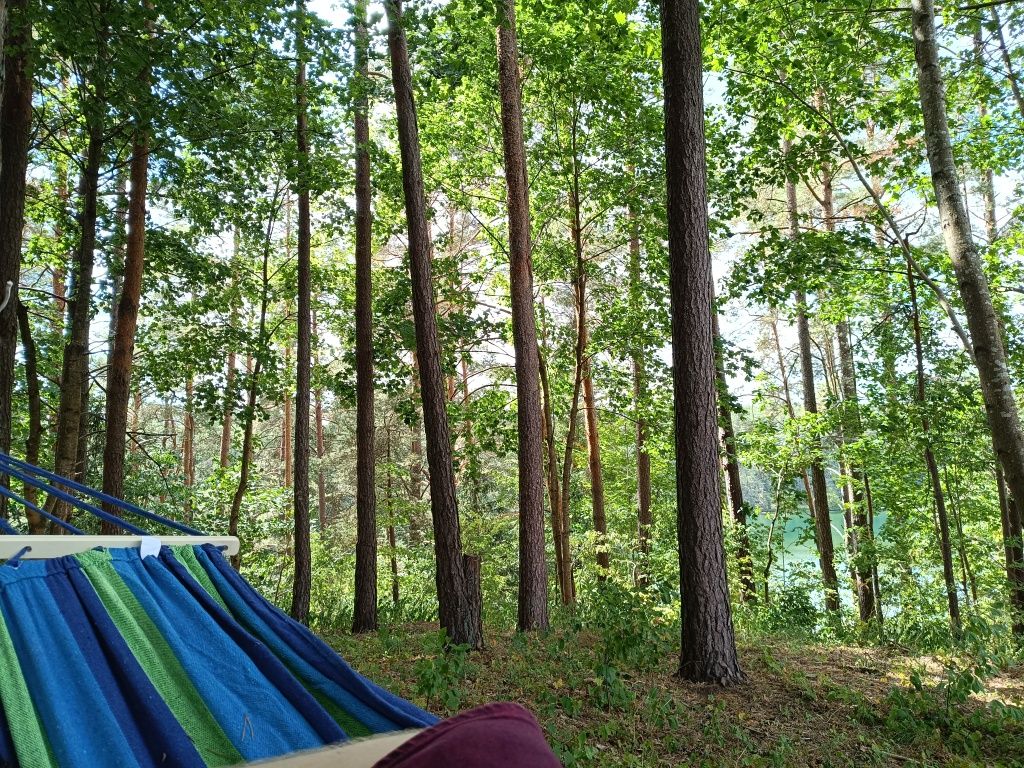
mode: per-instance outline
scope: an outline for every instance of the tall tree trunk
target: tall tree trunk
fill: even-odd
[[[105,420],[106,426],[103,459],[103,492],[115,498],[124,496],[124,464],[133,357],[142,286],[145,257],[146,202],[148,185],[149,139],[147,126],[140,124],[135,129],[130,166],[130,188],[127,219],[127,235],[122,285],[117,310],[112,353],[108,366]],[[104,520],[101,530],[108,535],[115,533],[118,527]],[[120,516],[120,509],[112,504],[104,504],[105,511],[114,516]]]
[[[605,581],[610,568],[610,559],[608,547],[604,488],[596,400],[593,383],[592,372],[589,356],[584,356],[583,391],[586,420],[586,430],[588,445],[588,459],[591,484],[592,505],[598,581]]]
[[[311,234],[309,178],[309,148],[307,132],[307,99],[305,34],[306,18],[304,0],[296,0],[296,120],[298,221],[297,226],[297,321],[294,468],[294,572],[291,616],[306,624],[309,616],[311,584],[311,552],[309,502],[311,347],[312,313],[311,308]]]
[[[912,19],[918,75],[918,87],[922,109],[929,163],[945,241],[957,280],[971,336],[988,421],[997,453],[1003,466],[1006,483],[1015,499],[1024,499],[1024,437],[998,319],[980,257],[973,241],[970,224],[960,189],[947,122],[944,87],[935,34],[934,3],[930,0],[911,0]]]
[[[369,36],[366,23],[366,1],[358,0],[354,12],[355,38],[355,78],[356,206],[356,238],[355,257],[356,279],[356,357],[357,435],[356,454],[357,496],[356,500],[357,528],[353,632],[375,631],[378,625],[377,604],[377,531],[376,508],[372,276],[371,169],[369,151],[369,52]]]
[[[668,202],[669,278],[670,285],[675,428],[677,516],[681,605],[681,650],[679,674],[686,680],[726,685],[744,680],[736,652],[724,551],[718,459],[718,433],[713,328],[714,309],[712,268],[709,250],[700,16],[698,0],[664,0],[661,13]]]
[[[556,573],[562,605],[572,605],[575,601],[575,584],[572,570],[568,523],[562,505],[558,466],[558,453],[556,449],[550,389],[548,380],[545,355],[539,353],[539,369],[543,398],[543,425],[546,454],[546,471],[550,511],[552,523],[552,534],[556,559]]]
[[[587,315],[587,287],[588,279],[583,240],[581,208],[580,169],[577,146],[577,127],[574,121],[572,131],[572,170],[569,200],[572,213],[571,233],[575,257],[575,299],[577,323],[577,338],[576,353],[577,375],[582,385],[590,480],[593,522],[598,579],[604,582],[609,568],[605,503],[595,396],[587,347],[589,343],[589,331]],[[563,476],[563,494],[567,484]],[[574,389],[574,404],[578,399]]]
[[[391,594],[394,613],[394,620],[398,621],[400,604],[399,577],[399,572],[397,554],[397,541],[395,525],[393,483],[393,475],[394,467],[392,459],[393,432],[389,425],[386,433],[387,437],[386,450],[387,470],[386,485],[388,522],[387,529],[391,583]]]
[[[1016,501],[1009,497],[997,448],[993,441],[993,449],[995,456],[995,473],[999,502],[1004,551],[1011,609],[1013,616],[1012,628],[1015,635],[1024,635],[1024,551],[1019,532],[1014,532],[1013,520],[1016,515]],[[982,170],[980,189],[983,201],[985,233],[988,245],[993,246],[998,238],[997,211],[994,174],[990,166]],[[975,53],[979,69],[983,68],[981,30],[980,26],[975,35]],[[988,113],[983,101],[979,106],[979,117],[984,118]],[[999,25],[998,16],[993,8],[994,21]],[[1024,101],[1020,101],[1021,112],[1024,117]],[[1000,322],[1005,325],[1005,316],[1000,318]]]
[[[469,578],[474,574],[463,558],[445,389],[436,321],[436,304],[432,285],[431,242],[428,230],[418,131],[408,51],[399,0],[385,0],[389,24],[388,37],[395,97],[407,221],[413,310],[427,448],[436,562],[436,580],[441,624],[451,642],[478,648],[483,644],[480,629],[481,606],[470,597],[479,593],[479,586],[469,584]]]
[[[651,510],[651,467],[650,454],[647,447],[648,427],[645,415],[648,397],[647,373],[644,358],[645,350],[641,339],[638,335],[630,345],[630,351],[633,385],[634,418],[636,423],[635,440],[637,459],[637,519],[638,549],[641,559],[635,581],[638,586],[646,586],[648,579],[648,558],[650,551],[653,520]],[[629,259],[629,295],[631,314],[638,320],[643,312],[641,253],[639,230],[635,212],[631,207],[627,214],[630,228]]]
[[[228,351],[225,378],[225,405],[222,419],[220,445],[219,465],[222,470],[227,468],[230,464],[230,452],[232,440],[232,425],[235,406],[236,354],[233,344]],[[232,260],[236,265],[240,255],[240,234],[236,224],[233,228],[233,247]],[[237,319],[237,312],[232,310],[229,321],[230,325],[234,326]],[[231,278],[234,285],[235,280]]]
[[[515,0],[500,0],[497,40],[504,160],[509,228],[510,290],[517,393],[519,545],[518,630],[523,631],[548,628],[547,582],[544,527],[544,491],[542,423],[538,344],[534,306],[529,200],[521,99],[521,89],[516,30]]]
[[[270,274],[269,270],[273,231],[276,218],[278,201],[275,193],[266,227],[263,249],[261,271],[261,295],[257,334],[257,349],[259,353],[254,360],[250,351],[247,361],[248,388],[243,416],[243,435],[238,484],[232,498],[228,516],[228,535],[237,537],[242,502],[247,491],[253,450],[253,429],[264,357],[268,343],[267,318],[270,295]],[[236,569],[240,569],[241,557],[239,553],[231,558],[231,563]]]
[[[993,6],[991,10],[991,17],[996,33],[996,37],[1005,69],[1005,73],[1019,113],[1024,119],[1024,98],[1018,76],[1013,65],[1013,61],[1006,43],[1003,27],[997,8]]]
[[[75,474],[79,449],[79,440],[85,396],[83,385],[88,375],[89,334],[91,315],[90,307],[92,280],[95,256],[99,175],[103,152],[104,137],[103,122],[94,114],[88,121],[89,132],[85,161],[81,176],[79,193],[80,203],[79,223],[80,235],[76,256],[71,299],[71,322],[64,351],[55,443],[54,472],[59,475],[71,477]],[[70,506],[51,495],[47,502],[48,511],[64,519],[69,519]],[[96,95],[96,103],[102,103],[101,97]]]
[[[821,455],[821,440],[812,434],[810,441],[812,455],[811,468],[811,491],[813,498],[811,509],[822,577],[826,608],[829,612],[839,613],[838,580],[835,569],[831,522],[826,480]],[[802,289],[798,289],[794,296],[797,307],[797,326],[800,354],[804,410],[808,415],[818,413],[809,324],[806,297]],[[795,240],[799,237],[798,215],[795,182],[787,178],[786,184],[790,237]],[[788,140],[783,141],[783,153],[788,154],[790,148]]]
[[[842,393],[842,424],[840,439],[847,510],[849,545],[860,621],[867,623],[875,616],[875,602],[871,563],[874,556],[873,533],[868,523],[864,494],[865,472],[847,452],[848,442],[860,440],[861,427],[854,355],[850,337],[849,321],[844,317],[835,325],[839,352],[839,388]],[[822,207],[826,232],[834,232],[836,227],[831,163],[823,167],[822,192]]]
[[[922,338],[914,272],[912,266],[908,263],[907,276],[913,314],[913,326],[916,367],[916,393],[924,442],[924,457],[932,488],[940,540],[940,549],[950,622],[956,632],[960,632],[961,622],[959,603],[955,582],[947,511],[937,464],[931,445],[930,430],[930,421],[927,414],[927,406]]]
[[[25,449],[25,460],[31,464],[38,465],[42,432],[42,411],[41,390],[37,359],[37,349],[33,339],[27,307],[19,301],[17,308],[17,314],[25,362],[26,382],[29,414],[29,426]],[[46,529],[46,519],[31,509],[25,509],[30,534],[44,534]],[[23,493],[23,497],[35,505],[38,501],[38,490],[25,482]]]
[[[796,415],[789,383],[789,376],[786,369],[782,351],[777,318],[772,316],[771,327],[780,375],[780,380],[782,385],[784,401],[787,408],[787,412],[791,420],[796,420]],[[811,511],[812,520],[814,518],[813,493],[812,495],[810,480],[805,468],[802,468],[800,474],[808,506]]]
[[[316,444],[317,468],[318,520],[321,537],[325,536],[328,526],[326,480],[323,466],[326,452],[323,407],[323,391],[318,387],[314,392],[315,446]]]
[[[0,94],[0,218],[0,298],[5,294],[7,284],[11,286],[9,299],[0,314],[0,451],[10,454],[12,437],[12,399],[16,372],[15,359],[18,336],[17,313],[26,190],[26,177],[32,118],[32,30],[27,0],[8,0],[6,14],[0,21],[0,36],[3,40],[3,79]],[[0,518],[7,518],[7,502],[4,498],[0,503]],[[3,481],[5,487],[9,481],[5,474]]]
[[[716,311],[713,317],[713,328],[716,350],[716,377],[719,400],[718,416],[721,429],[727,495],[737,536],[737,560],[742,601],[752,603],[757,601],[757,594],[747,521],[747,507],[743,494],[732,410],[730,406],[728,384],[724,361],[724,351]]]
[[[279,455],[282,463],[281,484],[283,488],[292,488],[294,474],[292,441],[294,437],[294,428],[295,422],[293,408],[294,404],[290,387],[285,387],[282,406],[282,427],[280,437],[280,446]],[[291,343],[289,339],[285,344],[284,367],[286,374],[290,368],[291,358]]]
[[[129,201],[127,186],[131,168],[130,161],[128,172],[120,171],[117,178],[117,199],[114,212],[114,226],[107,263],[108,281],[110,288],[108,333],[107,338],[107,383],[104,388],[109,387],[110,369],[113,358],[116,337],[118,304],[120,299],[124,275],[127,243],[127,224]]]
[[[185,516],[187,521],[191,521],[193,513],[192,504],[192,490],[195,484],[195,431],[194,402],[194,382],[193,377],[191,373],[186,377],[183,422],[182,456],[183,470],[183,482],[188,492],[185,504]]]

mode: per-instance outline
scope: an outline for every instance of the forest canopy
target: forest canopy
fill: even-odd
[[[771,2],[580,0],[350,2],[1,0],[3,69],[0,140],[0,283],[11,287],[0,317],[0,450],[207,532],[240,537],[238,567],[266,596],[322,633],[437,622],[456,647],[479,648],[491,632],[620,627],[671,638],[682,678],[730,685],[745,680],[733,633],[943,652],[1018,653],[1024,633],[1024,438],[1018,404],[1024,377],[1024,5],[1014,0],[975,3]],[[22,532],[51,533],[74,512],[63,500],[10,484],[29,504],[0,499],[0,516]]]

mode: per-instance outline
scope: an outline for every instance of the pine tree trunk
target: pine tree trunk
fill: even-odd
[[[187,522],[191,522],[193,514],[192,501],[192,489],[195,484],[195,447],[194,384],[193,377],[190,372],[186,380],[183,420],[182,456],[183,470],[183,483],[188,492],[185,503],[185,518]]]
[[[471,603],[471,595],[479,593],[479,585],[470,585],[462,550],[450,432],[436,321],[436,305],[432,283],[431,242],[428,230],[419,141],[408,51],[399,0],[385,0],[389,24],[388,36],[402,166],[403,187],[409,236],[408,241],[415,331],[427,448],[436,562],[436,580],[441,624],[451,642],[477,648],[482,645],[480,627],[481,605]]]
[[[1013,498],[1024,499],[1024,437],[998,319],[980,257],[973,241],[970,224],[960,189],[947,122],[944,86],[935,34],[934,3],[930,0],[911,0],[915,54],[918,67],[918,88],[923,114],[928,157],[944,237],[959,287],[973,346],[988,421],[997,453],[1003,466],[1005,480]]]
[[[389,553],[389,560],[391,580],[391,594],[394,613],[394,620],[398,620],[399,615],[400,597],[399,572],[397,554],[397,540],[394,522],[393,467],[392,456],[393,433],[389,425],[386,433],[387,437],[386,451],[387,469],[386,489],[387,499],[387,511],[388,519],[387,534]]]
[[[228,350],[225,378],[225,404],[222,421],[220,444],[219,465],[222,470],[227,469],[230,464],[230,454],[232,439],[232,430],[235,404],[236,356],[234,346]],[[240,255],[240,235],[237,225],[233,229],[233,256],[232,260],[236,265]],[[229,322],[231,327],[235,325],[237,313],[232,309]],[[234,277],[231,283],[235,283]]]
[[[909,262],[907,276],[913,314],[913,326],[916,367],[916,392],[924,444],[924,457],[932,489],[938,526],[940,549],[950,622],[955,631],[959,633],[961,626],[959,602],[955,582],[947,511],[937,464],[931,447],[930,422],[927,413],[923,348],[914,272]]]
[[[820,439],[812,435],[809,441],[812,453],[811,470],[811,510],[827,611],[834,613],[839,612],[838,580],[834,564],[834,550],[827,487],[822,460]],[[806,414],[818,413],[809,323],[806,311],[807,301],[804,293],[801,289],[796,291],[794,298],[797,306],[797,326],[800,354],[804,408]],[[787,178],[786,186],[789,220],[789,236],[794,239],[799,238],[798,216],[795,183]],[[783,154],[789,153],[789,141],[783,140]]]
[[[677,514],[681,607],[681,650],[679,674],[686,680],[727,685],[744,680],[736,653],[723,540],[719,471],[716,382],[713,329],[714,306],[712,269],[709,249],[700,17],[698,0],[665,0],[661,9],[663,78],[664,82],[668,228],[675,428]]]
[[[326,451],[323,406],[323,394],[321,389],[317,387],[314,391],[315,439],[317,462],[318,521],[321,537],[326,535],[328,525],[326,481],[323,465]]]
[[[648,394],[647,374],[644,359],[643,343],[638,337],[630,344],[630,353],[632,373],[634,418],[636,423],[635,438],[637,458],[637,519],[638,549],[641,559],[635,579],[637,586],[644,586],[648,583],[647,560],[650,552],[653,520],[651,510],[651,466],[650,455],[647,447],[648,427],[644,413],[647,406]],[[630,223],[629,264],[629,288],[630,306],[633,317],[639,319],[642,312],[642,278],[640,236],[635,213],[631,208],[627,214]]]
[[[357,497],[356,501],[357,527],[353,632],[375,631],[378,625],[377,606],[377,531],[376,506],[373,338],[371,180],[369,148],[369,103],[367,91],[369,87],[369,34],[367,29],[365,0],[358,0],[354,12],[355,38],[355,82],[356,204],[356,308],[355,312],[356,334],[357,441],[356,452]]]
[[[791,394],[788,375],[785,365],[778,328],[777,318],[773,317],[771,321],[771,326],[782,388],[785,405],[790,419],[795,421],[796,415]],[[814,505],[810,482],[806,469],[801,469],[801,479],[812,520],[816,519],[814,513]]]
[[[248,388],[243,419],[243,435],[238,484],[232,498],[228,516],[228,535],[237,537],[241,508],[248,485],[253,448],[253,430],[264,356],[268,342],[267,318],[270,295],[270,274],[269,270],[272,245],[271,237],[273,232],[277,207],[276,197],[273,202],[272,211],[267,223],[264,240],[261,270],[261,295],[257,335],[257,349],[259,353],[253,362],[251,352],[247,361],[248,379]],[[231,558],[231,563],[236,570],[240,568],[241,558],[240,553]]]
[[[103,459],[103,492],[115,498],[124,496],[124,464],[134,346],[140,305],[145,257],[146,202],[148,185],[149,143],[147,129],[139,124],[134,137],[130,165],[130,188],[127,221],[127,236],[122,284],[117,310],[112,354],[108,366],[105,419],[106,426]],[[120,517],[120,511],[114,504],[104,504],[105,512]],[[101,530],[108,535],[116,532],[118,527],[105,521]]]
[[[9,302],[0,314],[0,450],[10,454],[12,435],[12,402],[15,374],[15,356],[18,338],[17,312],[26,191],[26,177],[32,118],[32,29],[27,0],[8,0],[6,16],[0,20],[0,33],[5,41],[2,61],[3,71],[2,90],[0,94],[0,244],[0,297],[6,294],[6,286],[10,284]],[[5,499],[0,502],[0,517],[7,518],[7,505]]]
[[[42,433],[42,412],[41,389],[38,367],[37,348],[33,339],[27,307],[19,301],[17,308],[17,314],[25,363],[26,383],[26,390],[28,405],[29,426],[25,450],[25,461],[38,466]],[[43,534],[46,530],[46,519],[38,513],[26,508],[26,514],[30,534]],[[38,490],[25,482],[23,490],[23,497],[34,505],[38,503]]]
[[[598,581],[606,580],[610,567],[610,559],[608,547],[604,486],[596,402],[589,355],[584,358],[583,383],[583,391],[586,420],[586,430],[588,445],[588,459],[591,482],[592,505]]]
[[[1006,43],[1003,26],[996,7],[991,7],[991,17],[996,34],[1005,72],[1019,113],[1024,119],[1024,98],[1018,76],[1013,65],[1013,61]]]
[[[839,383],[843,401],[842,426],[839,443],[843,458],[848,526],[849,544],[860,620],[867,624],[875,615],[875,600],[871,566],[874,550],[872,545],[873,533],[868,524],[864,495],[865,473],[846,453],[847,442],[860,440],[861,428],[854,355],[850,339],[849,322],[844,318],[835,325],[839,352]],[[835,213],[831,165],[823,167],[822,206],[826,231],[835,232]]]
[[[724,361],[724,353],[716,310],[713,320],[713,328],[716,350],[716,377],[719,399],[719,418],[723,448],[726,490],[737,537],[737,560],[742,601],[752,603],[757,601],[757,594],[747,521],[747,507],[743,494],[735,432],[728,394],[728,383]]]
[[[294,571],[291,616],[302,623],[308,622],[311,594],[311,551],[309,502],[311,351],[312,312],[311,307],[311,238],[309,172],[309,148],[307,132],[307,101],[305,33],[306,18],[304,0],[296,0],[296,134],[298,174],[297,189],[298,202],[297,241],[297,309],[296,380],[294,442]]]
[[[530,217],[514,0],[500,0],[497,40],[504,160],[509,228],[510,292],[515,360],[517,402],[519,549],[518,630],[525,631],[548,628],[547,579],[544,527],[544,489],[542,420],[538,344],[534,306]]]
[[[72,293],[69,303],[71,310],[71,320],[64,351],[55,443],[54,472],[59,475],[71,477],[75,474],[79,451],[79,437],[83,413],[85,394],[83,385],[88,375],[88,350],[91,313],[90,308],[92,280],[95,256],[99,175],[103,154],[104,131],[102,122],[94,115],[89,122],[89,136],[79,189],[80,209],[79,219],[80,235],[76,256]],[[67,503],[52,496],[47,501],[48,511],[66,520],[72,511]]]
[[[544,432],[547,482],[552,528],[552,535],[555,551],[556,573],[562,605],[572,605],[575,601],[575,587],[572,569],[568,525],[562,504],[558,467],[558,456],[555,442],[550,390],[544,354],[539,354],[539,369],[543,398],[543,418],[542,425]]]

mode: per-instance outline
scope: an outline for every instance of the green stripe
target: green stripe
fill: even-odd
[[[332,719],[342,727],[346,734],[353,738],[372,735],[373,731],[357,719],[327,695],[303,678],[285,659],[278,657],[290,672],[329,714]],[[236,618],[217,590],[211,578],[196,556],[194,549],[189,546],[173,547],[173,554],[199,583],[224,609],[232,618]]]
[[[184,545],[172,548],[172,552],[174,556],[203,588],[228,614],[232,615],[228,606],[216,589],[205,569],[198,560],[193,547]]]
[[[95,550],[77,556],[86,574],[129,648],[158,692],[196,747],[207,766],[231,765],[243,762],[243,758],[208,708],[170,646],[148,614],[112,566],[109,553]]]
[[[0,669],[5,671],[0,676],[0,698],[19,762],[23,766],[44,768],[57,765],[37,711],[32,701],[16,655],[14,645],[1,613],[0,615]]]

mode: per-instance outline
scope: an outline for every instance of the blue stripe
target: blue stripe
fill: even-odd
[[[175,558],[168,547],[161,550],[161,562],[189,593],[218,624],[223,631],[247,654],[277,689],[282,692],[319,734],[325,745],[345,740],[347,736],[341,728],[306,689],[300,684],[286,667],[256,638],[251,635],[220,606],[193,577],[186,567]]]
[[[57,762],[63,768],[102,768],[113,765],[125,768],[141,765],[124,737],[106,697],[97,694],[99,684],[62,615],[65,607],[58,605],[48,586],[48,581],[66,579],[65,569],[78,566],[73,557],[56,560],[23,562],[17,569],[0,569],[0,580],[7,581],[0,589],[0,614],[8,629],[27,685]],[[17,581],[11,581],[10,575],[16,575]]]
[[[196,548],[198,559],[212,579],[218,592],[241,623],[281,658],[312,687],[322,692],[375,732],[430,726],[439,721],[435,716],[375,685],[352,669],[338,654],[303,625],[295,621],[264,599],[238,574],[211,544]]]
[[[246,760],[254,760],[323,745],[325,741],[295,707],[290,700],[244,651],[211,614],[157,558],[140,559],[138,550],[112,550],[111,554],[114,569],[132,592],[172,649],[215,718]]]
[[[194,745],[142,668],[109,615],[91,583],[80,569],[69,570],[69,582],[51,580],[51,589],[65,610],[65,615],[111,707],[118,715],[121,727],[142,763],[158,766],[167,765],[185,768],[201,768],[205,765]]]

